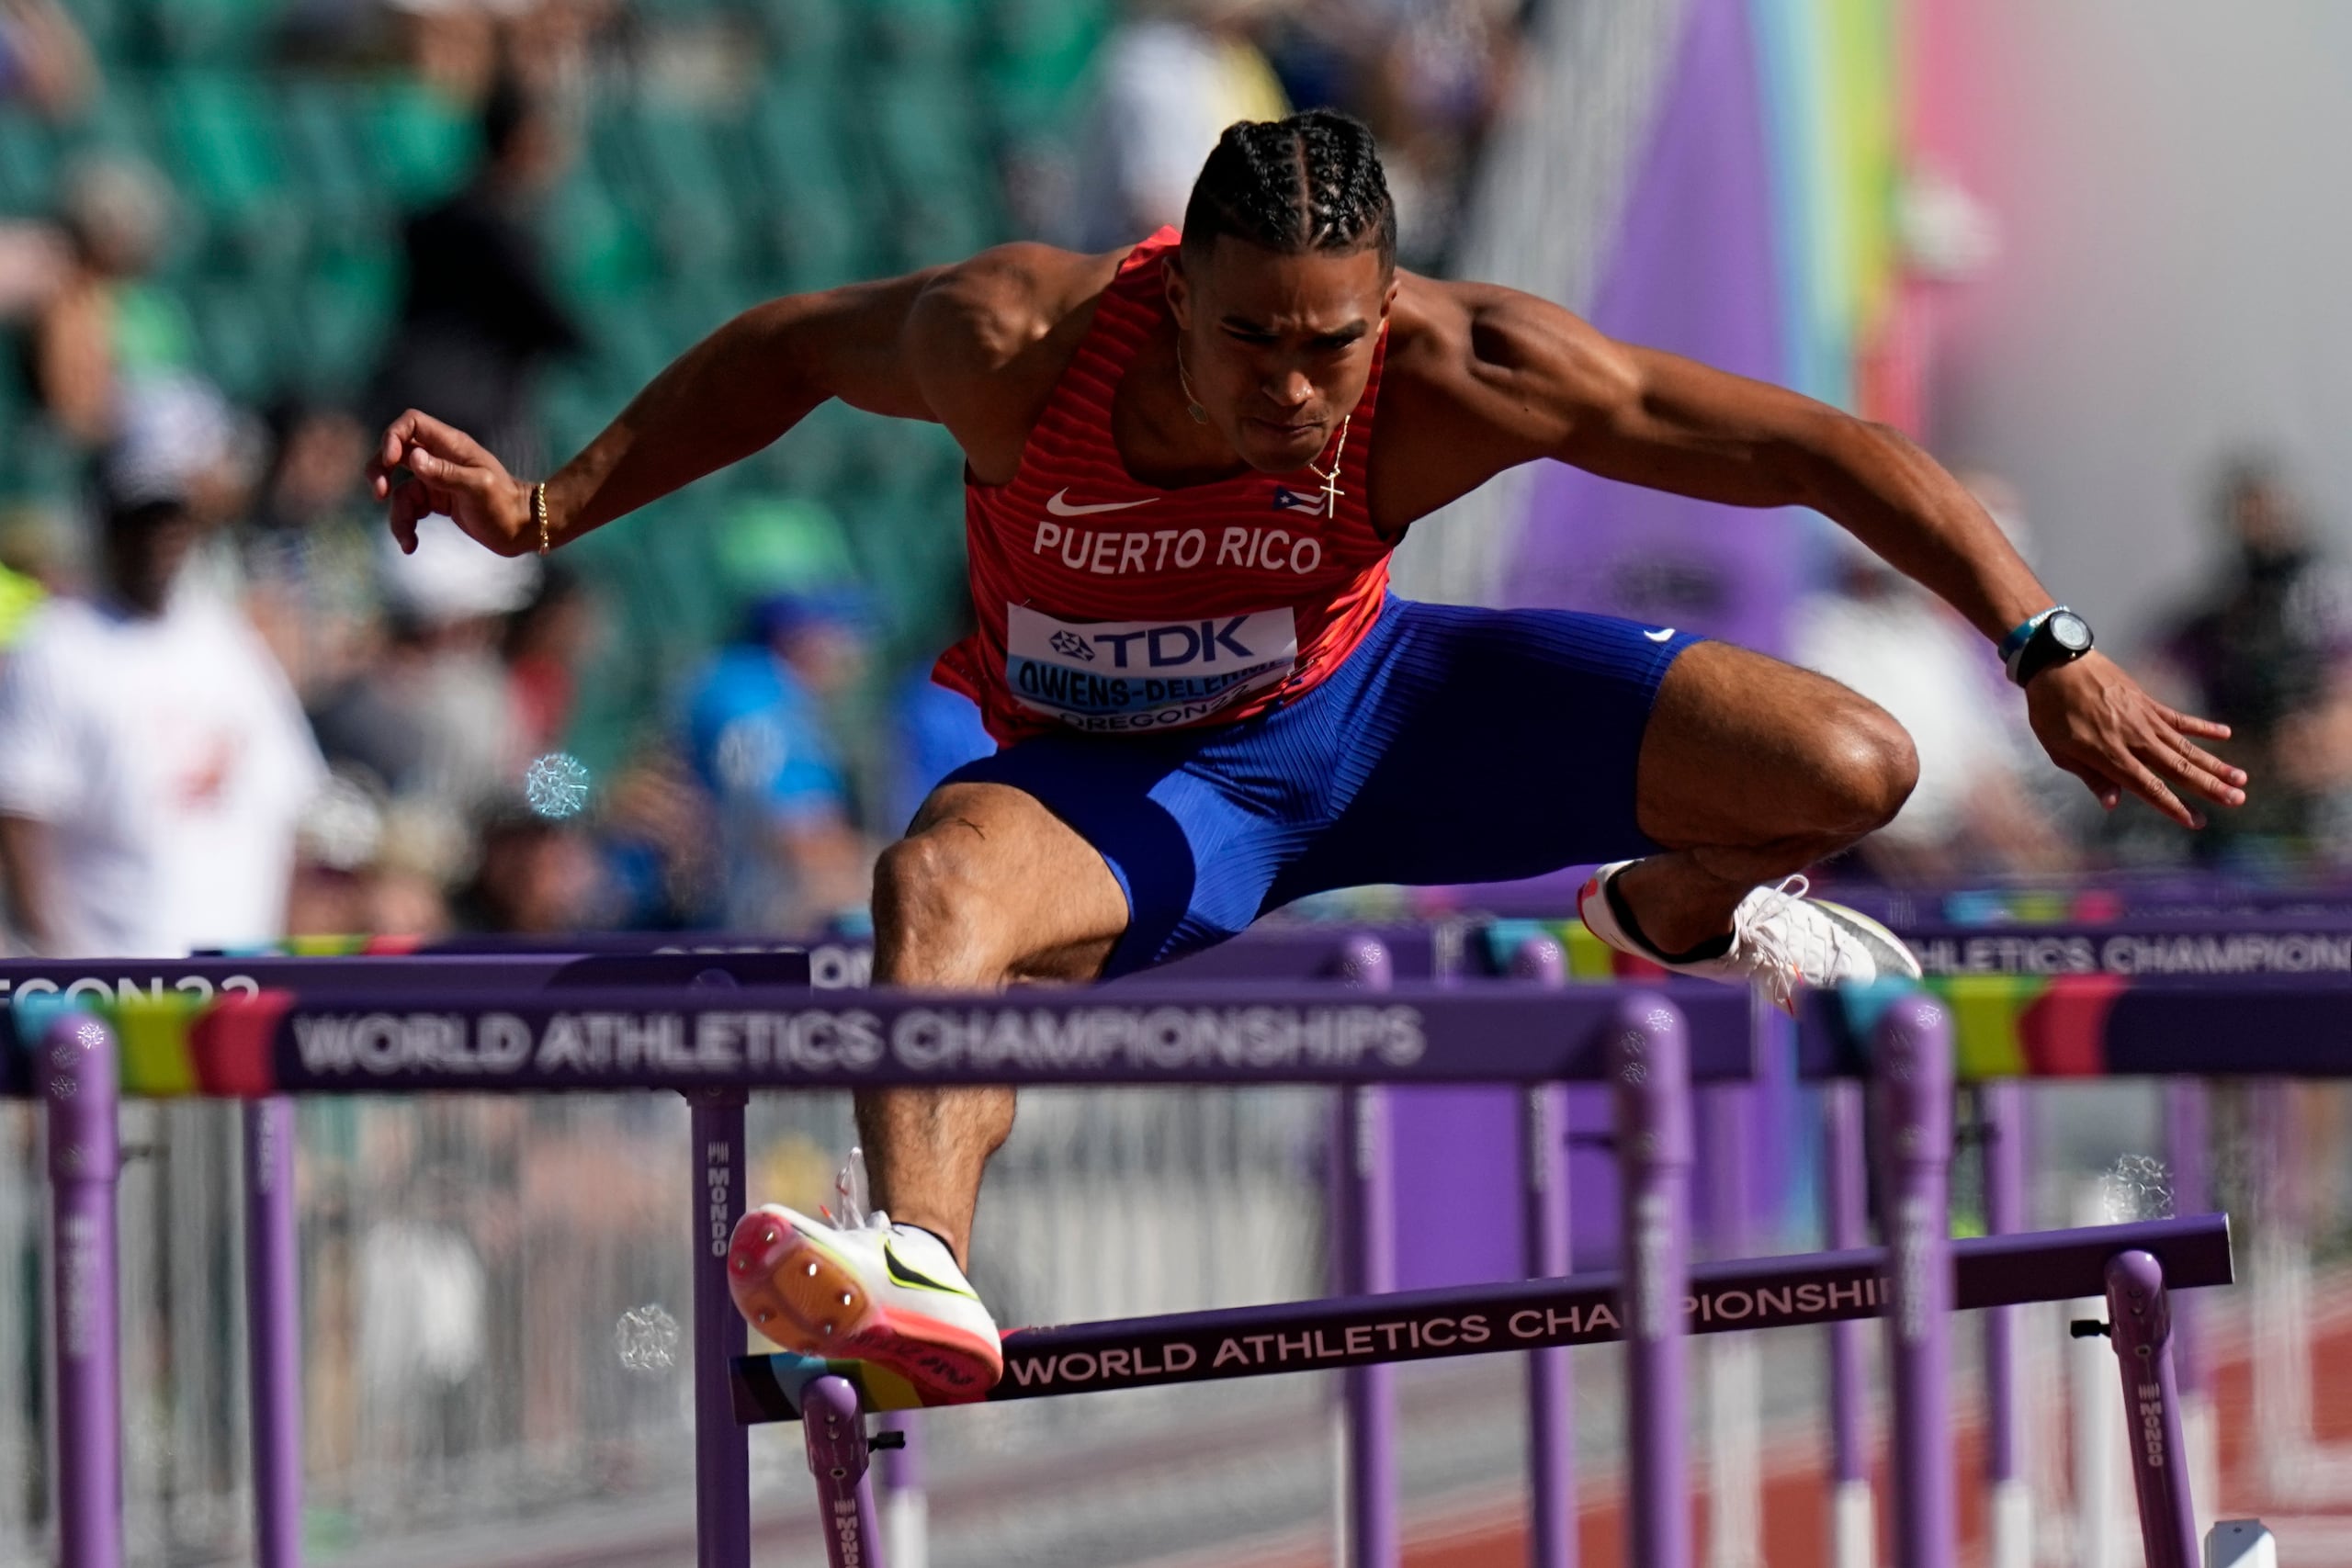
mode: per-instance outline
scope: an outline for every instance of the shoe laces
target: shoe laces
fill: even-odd
[[[1744,902],[1734,914],[1732,947],[1729,955],[1762,984],[1774,1005],[1794,1013],[1796,990],[1809,980],[1824,983],[1835,974],[1843,937],[1834,923],[1800,909],[1794,919],[1781,919],[1802,902],[1809,889],[1808,879],[1796,874]]]
[[[868,1189],[866,1172],[861,1146],[853,1145],[836,1175],[834,1205],[820,1206],[820,1213],[837,1231],[859,1230],[873,1225],[887,1229],[889,1221],[879,1210],[869,1213],[867,1206]]]

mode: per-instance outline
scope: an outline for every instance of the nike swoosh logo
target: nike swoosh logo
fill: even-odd
[[[1643,634],[1648,640],[1661,644],[1670,639],[1676,634],[1676,628],[1669,627],[1651,632],[1646,630]]]
[[[901,1262],[887,1241],[883,1249],[887,1275],[892,1282],[902,1287],[927,1289],[943,1293],[973,1295],[968,1290],[961,1290],[929,1278]]]
[[[1046,510],[1056,516],[1080,516],[1118,511],[1152,503],[1159,497],[1148,497],[1142,500],[1120,502],[1084,504],[1070,504],[1065,501],[1069,491],[1066,487],[1046,501]]]

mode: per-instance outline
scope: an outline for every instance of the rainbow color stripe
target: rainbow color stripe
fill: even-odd
[[[1867,413],[1859,367],[1893,321],[1897,294],[1896,199],[1902,164],[1900,36],[1903,19],[1898,0],[1748,0],[1757,51],[1775,198],[1788,384],[1839,407]]]

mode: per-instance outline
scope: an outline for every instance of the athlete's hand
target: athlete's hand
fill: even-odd
[[[2247,774],[2198,746],[2194,739],[2227,739],[2231,732],[2226,725],[2177,712],[2156,701],[2114,662],[2095,651],[2066,665],[2052,668],[2034,677],[2026,687],[2030,718],[2036,736],[2057,765],[2083,780],[2106,808],[2113,809],[2128,789],[2187,828],[2203,827],[2203,817],[2182,801],[2183,795],[2230,807],[2243,805]]]
[[[497,459],[464,433],[412,408],[389,425],[368,468],[373,495],[388,503],[389,524],[404,554],[416,549],[418,520],[435,512],[449,517],[468,535],[500,556],[514,557],[534,551],[537,544],[528,487],[513,479]]]

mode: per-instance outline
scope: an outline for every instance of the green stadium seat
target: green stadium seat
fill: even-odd
[[[259,58],[279,7],[278,0],[139,0],[134,28],[146,51],[158,61],[237,65]]]
[[[186,303],[196,330],[199,367],[229,397],[251,406],[266,406],[280,391],[294,347],[286,328],[286,310],[265,295],[258,295],[234,283],[209,282],[189,286]]]
[[[927,202],[944,186],[961,182],[996,183],[995,167],[973,98],[971,80],[967,75],[896,73],[876,79],[869,86],[871,115],[869,127],[885,175],[903,198]]]
[[[673,277],[696,279],[735,272],[745,254],[743,226],[740,223],[716,141],[722,131],[709,114],[654,99],[609,115],[616,127],[630,203],[648,225],[666,272]]]
[[[109,74],[123,58],[129,47],[125,0],[71,0],[68,7],[102,72]]]
[[[582,164],[553,192],[546,215],[546,233],[561,237],[561,243],[548,245],[546,252],[554,271],[575,299],[593,312],[647,286],[655,274],[657,258],[650,239],[591,170]]]
[[[868,40],[883,61],[895,67],[919,64],[955,69],[965,67],[978,51],[978,9],[967,0],[862,0]]]
[[[800,289],[845,282],[865,272],[877,253],[876,239],[884,211],[878,195],[842,138],[831,98],[799,88],[764,93],[742,130],[739,205],[753,214],[759,255],[770,276]]]
[[[333,81],[300,76],[287,83],[277,96],[274,133],[281,159],[296,197],[313,218],[313,243],[338,255],[361,254],[383,249],[393,217],[371,173],[365,146],[355,135],[365,111],[365,96]]]
[[[216,265],[241,275],[282,280],[300,265],[308,229],[305,214],[288,190],[277,147],[275,117],[256,77],[206,69],[169,73],[159,81],[155,123],[185,198],[204,217],[214,242],[208,249]]]
[[[852,20],[843,14],[849,0],[750,0],[750,8],[767,43],[769,60],[798,73],[816,75],[834,70],[852,32]]]
[[[363,119],[359,143],[370,152],[374,176],[396,205],[405,209],[424,206],[451,192],[464,181],[479,157],[479,137],[464,110],[423,84],[395,81],[378,85],[358,104]]]
[[[18,108],[0,108],[0,216],[40,216],[51,211],[54,190],[56,154],[50,130],[39,117]]]
[[[348,405],[359,397],[380,361],[393,320],[395,302],[378,280],[328,274],[310,277],[301,292],[297,315],[293,360],[283,367],[282,384],[313,400]]]

